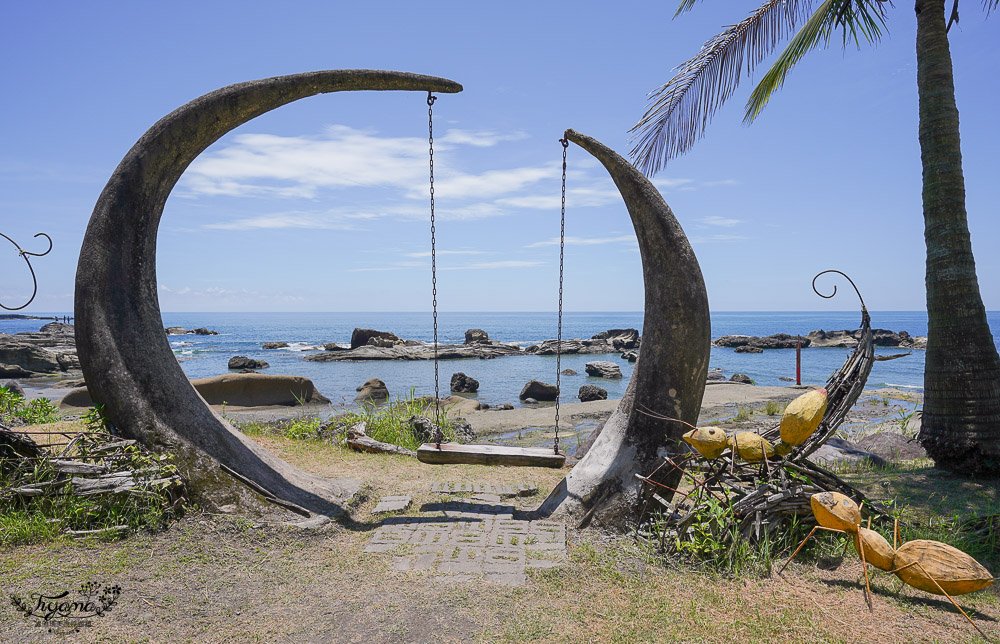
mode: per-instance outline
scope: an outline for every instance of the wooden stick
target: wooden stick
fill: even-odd
[[[794,559],[805,544],[813,535],[815,531],[821,529],[838,533],[847,534],[845,531],[817,525],[810,532],[804,540],[800,544],[789,559],[778,572],[779,576],[790,562]]]
[[[954,600],[940,585],[933,577],[928,574],[924,568],[920,565],[919,561],[912,562],[921,570],[925,577],[931,580],[938,589],[953,605],[987,641],[989,639],[986,635]]]
[[[873,609],[867,569],[867,564],[864,552],[865,550],[863,540],[862,542],[859,535],[858,540],[859,547],[858,549],[863,569],[865,582],[865,596],[870,612],[873,613]]]

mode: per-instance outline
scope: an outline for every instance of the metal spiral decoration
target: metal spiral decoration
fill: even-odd
[[[37,279],[35,273],[28,257],[30,256],[39,257],[46,255],[52,250],[53,244],[51,238],[45,233],[38,233],[33,237],[45,237],[49,244],[48,249],[40,253],[35,253],[24,250],[12,239],[0,232],[0,236],[12,243],[26,263],[29,269],[33,283],[33,291],[28,301],[23,305],[16,307],[9,307],[0,302],[0,308],[13,311],[24,309],[34,300],[37,293]]]

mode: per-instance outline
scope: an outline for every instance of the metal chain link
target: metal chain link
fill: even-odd
[[[439,390],[438,335],[437,302],[436,251],[435,206],[434,175],[433,122],[433,105],[437,98],[428,92],[427,101],[428,109],[429,173],[431,249],[432,271],[432,293],[434,392],[435,420],[436,433],[435,437],[437,448],[440,450],[443,439],[440,417]]]
[[[556,351],[557,368],[556,381],[557,392],[555,410],[554,454],[559,454],[559,431],[561,384],[561,353],[562,331],[563,301],[564,259],[565,233],[566,193],[567,151],[569,143],[568,139],[563,138],[559,140],[563,147],[562,164],[561,207],[560,234],[559,277],[558,302],[557,340]]]

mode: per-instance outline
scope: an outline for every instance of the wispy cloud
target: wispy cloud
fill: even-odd
[[[583,187],[585,188],[567,188],[567,208],[595,207],[621,201],[620,193],[612,188],[608,189]],[[497,203],[506,206],[521,208],[558,210],[561,206],[561,194],[551,190],[549,194],[528,195],[498,199]],[[592,179],[582,179],[591,183]]]
[[[524,131],[518,131],[510,133],[499,133],[487,130],[483,131],[456,129],[448,129],[443,137],[436,138],[436,142],[442,142],[446,144],[469,145],[476,147],[491,147],[501,142],[522,140],[528,137]]]
[[[545,262],[538,261],[516,260],[500,260],[502,261],[484,262],[469,264],[463,266],[443,267],[439,267],[439,270],[472,270],[495,269],[520,268],[534,267],[544,265]]]
[[[566,245],[587,246],[615,243],[624,243],[637,241],[635,235],[621,235],[623,236],[596,238],[566,237],[565,241]],[[556,237],[551,239],[532,243],[525,246],[527,248],[532,248],[559,245],[560,239]]]
[[[742,223],[742,220],[717,216],[705,216],[698,221],[707,226],[728,227],[732,227]]]
[[[751,239],[751,237],[741,235],[725,234],[713,234],[715,235],[699,236],[692,236],[689,241],[693,244],[698,244],[714,242],[728,242],[746,240]]]
[[[486,251],[468,250],[436,250],[437,255],[479,255],[486,254]],[[430,257],[430,251],[423,251],[421,252],[405,253],[405,257],[418,258]]]
[[[250,230],[291,228],[302,229],[335,230],[354,230],[357,226],[350,220],[364,220],[377,218],[379,215],[375,213],[361,213],[345,214],[290,212],[272,214],[246,218],[225,222],[206,224],[202,227],[207,229],[230,230]]]
[[[263,293],[259,291],[245,288],[237,289],[227,289],[215,286],[198,289],[187,286],[172,288],[164,284],[159,284],[158,289],[162,294],[173,297],[181,297],[185,299],[210,298],[215,301],[220,301],[232,302],[237,301],[242,303],[251,297],[257,300],[266,300],[289,303],[306,301],[304,297],[285,293],[273,294]]]

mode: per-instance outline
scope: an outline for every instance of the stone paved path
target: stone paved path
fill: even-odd
[[[514,506],[495,503],[449,501],[426,504],[420,510],[428,516],[393,517],[385,520],[365,549],[368,553],[384,553],[392,558],[392,568],[402,571],[413,570],[448,576],[449,581],[468,581],[484,579],[489,582],[513,585],[524,584],[526,569],[555,567],[566,557],[566,527],[562,522],[547,520],[528,521],[513,519]]]

